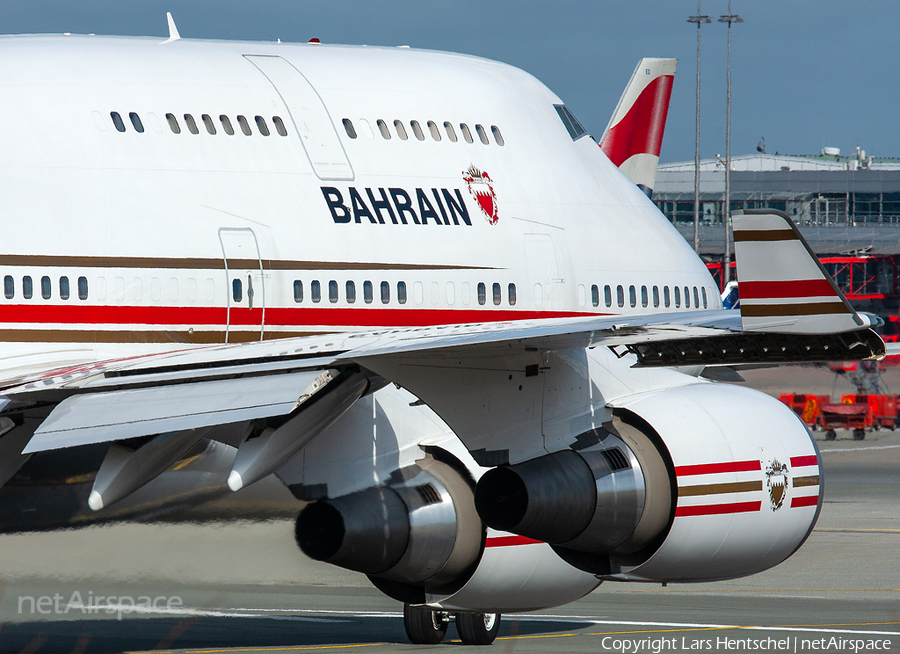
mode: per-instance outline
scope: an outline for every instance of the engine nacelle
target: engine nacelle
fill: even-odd
[[[471,483],[449,465],[427,457],[416,464],[398,471],[387,485],[374,487],[333,499],[321,500],[307,506],[298,516],[296,534],[298,545],[311,558],[370,575],[376,583],[380,581],[403,585],[438,587],[456,581],[470,569],[480,556],[484,539],[484,527],[474,508]]]
[[[821,460],[809,431],[790,409],[763,393],[728,385],[700,383],[635,395],[616,403],[614,419],[607,429],[582,434],[576,442],[582,449],[561,451],[520,464],[493,469],[480,479],[474,501],[487,525],[551,543],[561,557],[578,568],[607,579],[643,581],[694,581],[732,578],[760,572],[785,560],[800,546],[812,530],[821,506]]]

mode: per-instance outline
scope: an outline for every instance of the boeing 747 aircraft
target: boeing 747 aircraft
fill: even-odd
[[[308,556],[367,574],[377,588],[404,604],[407,633],[414,643],[439,643],[453,618],[465,644],[488,644],[498,632],[499,614],[559,605],[590,593],[603,582],[691,582],[749,575],[778,564],[799,548],[813,528],[822,503],[821,458],[805,425],[784,405],[756,391],[712,382],[717,367],[753,363],[880,358],[885,352],[873,317],[853,311],[786,215],[766,210],[734,214],[742,309],[727,312],[703,262],[649,200],[675,62],[642,61],[599,148],[561,98],[522,70],[476,57],[403,48],[189,40],[173,31],[169,39],[80,36],[0,37],[0,116],[7,127],[0,156],[0,208],[4,224],[0,268],[0,525],[5,531],[145,513],[229,487],[234,492],[274,472],[306,505],[296,521],[297,543]]]

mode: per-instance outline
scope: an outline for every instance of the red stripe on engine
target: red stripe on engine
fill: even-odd
[[[825,296],[833,297],[837,295],[827,279],[816,279],[814,280],[775,281],[739,281],[739,294],[742,299],[796,298],[818,297]]]
[[[707,515],[716,515],[759,511],[761,507],[761,501],[753,501],[749,502],[693,506],[681,506],[677,507],[675,517],[683,517]]]
[[[659,157],[673,82],[673,75],[662,75],[648,84],[622,119],[610,128],[600,146],[603,151],[615,165],[619,166],[632,156],[639,154],[649,154]]]
[[[721,463],[678,466],[675,468],[676,476],[685,476],[734,472],[739,472],[761,470],[761,465],[759,460],[754,460],[750,461],[728,462]]]
[[[542,543],[542,541],[536,540],[527,537],[516,535],[509,536],[486,538],[485,547],[515,546],[519,545],[536,544]]]
[[[813,455],[806,455],[808,456],[791,457],[790,462],[793,467],[814,466],[818,466],[818,461],[817,456]]]
[[[792,498],[791,504],[791,508],[799,507],[816,506],[818,503],[819,496],[805,496],[803,497],[798,497]]]

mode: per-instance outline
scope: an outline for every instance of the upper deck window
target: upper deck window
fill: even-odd
[[[467,143],[473,143],[473,139],[469,128],[466,123],[460,123],[460,130],[464,138]]]
[[[391,140],[391,134],[388,127],[386,123],[383,119],[377,119],[377,126],[382,136],[385,140]]]
[[[396,131],[399,138],[404,141],[408,139],[408,136],[402,121],[398,120],[394,120],[394,126]]]
[[[410,124],[413,132],[417,140],[422,141],[426,138],[425,137],[423,131],[418,121],[414,120],[410,120]]]
[[[247,136],[251,136],[252,132],[251,128],[245,116],[241,115],[237,115],[237,120],[243,134]]]
[[[171,113],[167,113],[165,117],[172,132],[176,134],[180,134],[181,130],[176,117]]]
[[[220,115],[219,119],[226,134],[230,135],[234,135],[234,130],[230,120],[227,115]]]
[[[110,115],[116,129],[120,132],[125,132],[126,130],[123,120],[118,112],[113,111]]]
[[[254,118],[260,133],[264,136],[269,136],[270,132],[266,123],[265,119],[261,116],[258,115]]]
[[[200,134],[196,124],[195,120],[191,114],[184,114],[184,119],[190,133],[195,134]]]
[[[441,135],[437,125],[434,121],[429,120],[427,123],[428,128],[432,137],[434,141],[441,141]]]
[[[565,105],[553,105],[572,139],[577,140],[586,134],[586,131],[577,119]]]
[[[346,132],[349,138],[353,139],[357,139],[357,133],[353,125],[351,120],[347,118],[343,118],[342,122]]]
[[[479,124],[476,124],[476,131],[480,139],[483,144],[487,145],[489,144],[489,140],[485,130],[483,126]]]
[[[204,125],[208,133],[212,135],[216,135],[216,129],[212,119],[208,114],[202,114],[201,118]]]
[[[458,140],[456,133],[453,126],[450,122],[446,121],[444,123],[444,127],[448,137],[451,142],[457,142]]]
[[[494,138],[496,143],[500,146],[504,146],[505,142],[500,131],[498,127],[492,124],[491,129]]]

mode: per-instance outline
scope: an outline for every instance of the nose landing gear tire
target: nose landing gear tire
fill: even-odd
[[[444,639],[448,626],[448,621],[444,613],[426,608],[404,604],[404,626],[408,637],[413,644],[438,644]]]
[[[501,615],[493,613],[461,613],[456,616],[456,624],[459,635],[463,643],[467,645],[491,645],[499,632]]]

